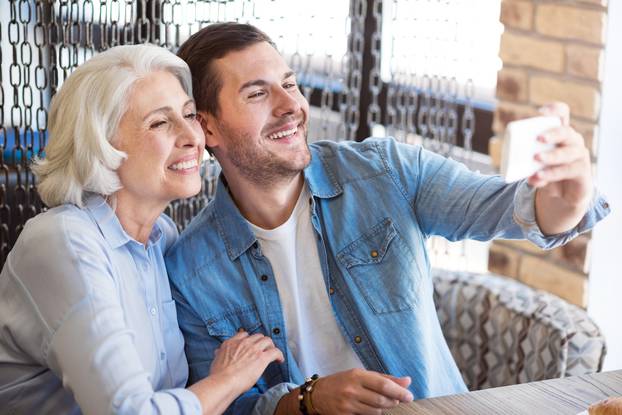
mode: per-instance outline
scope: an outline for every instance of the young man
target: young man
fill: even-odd
[[[191,381],[205,377],[220,343],[240,330],[269,334],[287,358],[282,364],[271,364],[255,387],[234,402],[230,413],[299,413],[298,386],[313,373],[321,375],[301,403],[307,413],[336,414],[376,414],[403,401],[466,391],[465,386],[443,338],[432,298],[433,289],[424,241],[432,234],[451,239],[527,238],[541,247],[552,248],[587,230],[608,213],[608,207],[593,191],[589,157],[581,136],[567,126],[549,132],[542,138],[557,145],[556,149],[538,156],[547,167],[526,181],[508,185],[499,178],[470,173],[464,166],[414,146],[401,144],[389,139],[370,139],[360,142],[306,144],[308,104],[297,87],[295,75],[264,33],[247,24],[212,24],[192,36],[178,51],[193,73],[193,88],[207,144],[223,168],[214,200],[192,223],[166,258],[178,310],[179,323],[185,336]]]

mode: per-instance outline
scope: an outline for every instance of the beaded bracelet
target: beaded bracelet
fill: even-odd
[[[299,408],[300,412],[304,415],[314,415],[318,414],[313,407],[311,400],[311,394],[313,390],[314,384],[319,380],[319,375],[315,374],[310,377],[305,378],[305,383],[300,386],[298,398],[299,402]]]

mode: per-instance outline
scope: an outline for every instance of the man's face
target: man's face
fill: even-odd
[[[240,51],[232,52],[213,63],[223,84],[219,96],[219,113],[217,118],[210,114],[202,114],[207,141],[223,168],[228,180],[241,179],[263,186],[271,185],[281,180],[295,177],[310,163],[310,154],[306,143],[309,105],[299,90],[294,74],[277,51],[269,43],[261,42]]]

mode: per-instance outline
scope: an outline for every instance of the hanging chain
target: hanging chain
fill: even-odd
[[[381,109],[378,100],[382,88],[381,67],[381,44],[382,22],[382,0],[373,0],[373,8],[372,12],[375,23],[375,30],[372,35],[370,49],[372,62],[372,66],[369,77],[369,89],[371,93],[371,103],[368,109],[367,117],[367,121],[370,131],[373,131],[373,126],[382,124],[381,113]]]
[[[445,71],[434,71],[434,65],[444,58],[444,50],[427,49],[424,44],[439,40],[452,47],[456,0],[333,0],[329,11],[323,2],[293,2],[285,0],[3,0],[0,25],[0,150],[0,261],[11,246],[24,221],[42,209],[28,161],[34,155],[42,156],[47,138],[49,102],[65,79],[77,67],[95,54],[120,44],[153,43],[174,51],[193,33],[206,25],[222,21],[250,22],[265,30],[274,40],[299,78],[302,93],[319,107],[311,115],[315,138],[354,140],[360,123],[360,98],[364,87],[370,92],[370,104],[365,113],[369,127],[385,124],[389,133],[401,141],[409,141],[416,136],[424,137],[425,145],[450,155],[459,135],[464,136],[465,150],[471,152],[475,120],[473,109],[473,80],[464,83],[449,71],[459,63],[446,61]],[[199,196],[171,204],[169,212],[182,228],[213,194],[219,169],[215,160],[211,159],[204,164],[204,188]],[[390,27],[399,28],[385,45],[381,45],[383,14],[390,12]],[[370,50],[371,66],[369,81],[362,85],[363,54],[367,46]],[[365,22],[369,11],[376,28],[369,45],[365,44]],[[387,48],[387,69],[382,68],[381,46]],[[383,80],[381,75],[388,76],[385,102],[383,96]],[[464,112],[458,112],[458,99],[465,99]],[[336,52],[328,47],[343,43],[343,51]],[[344,6],[337,14],[332,14],[339,4]],[[294,32],[286,23],[297,25]]]

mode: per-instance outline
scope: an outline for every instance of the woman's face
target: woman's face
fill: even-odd
[[[205,142],[204,134],[196,117],[196,109],[193,99],[186,94],[175,76],[165,71],[157,71],[136,82],[128,99],[126,112],[121,119],[117,132],[112,142],[115,147],[128,155],[117,171],[123,187],[120,191],[142,204],[167,204],[174,199],[190,197],[198,193],[201,188],[201,179],[199,173]]]

